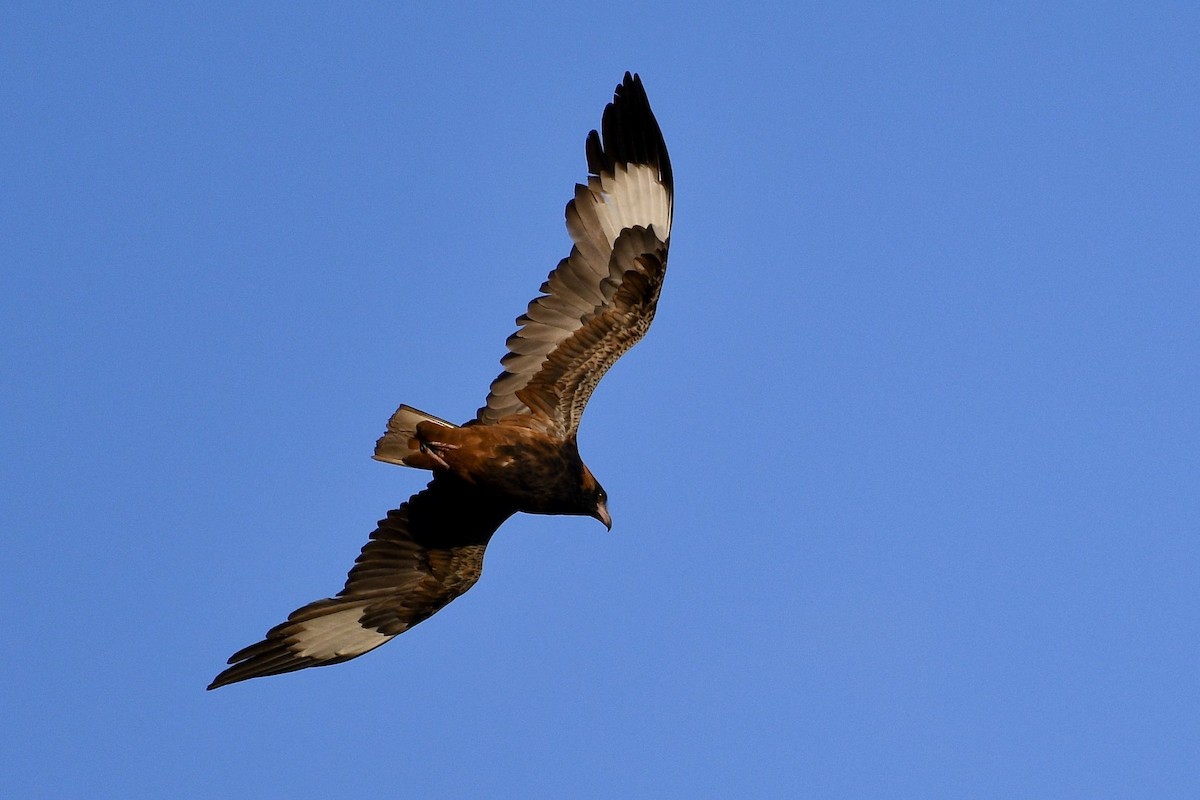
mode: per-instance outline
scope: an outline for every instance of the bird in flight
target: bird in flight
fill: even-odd
[[[549,275],[508,341],[501,371],[475,418],[459,426],[402,404],[375,447],[375,460],[433,471],[431,483],[381,520],[359,555],[340,594],[299,607],[260,641],[233,654],[208,689],[254,678],[347,661],[376,648],[423,621],[469,589],[480,577],[485,549],[493,533],[514,513],[589,515],[612,528],[604,490],[580,458],[576,436],[581,416],[597,383],[618,358],[643,337],[653,319],[665,272],[673,208],[673,179],[665,143],[639,77],[627,72],[603,113],[600,132],[590,131],[585,146],[589,174],[566,207],[566,223],[574,247]]]

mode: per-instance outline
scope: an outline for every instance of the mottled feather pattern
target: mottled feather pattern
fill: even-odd
[[[634,266],[625,270],[619,281],[611,281],[612,298],[608,304],[587,317],[581,328],[552,352],[536,375],[517,395],[526,405],[552,421],[551,432],[560,437],[571,436],[577,429],[585,407],[599,381],[613,364],[642,338],[653,321],[665,271],[666,245],[654,251],[649,251],[657,242],[653,231],[638,227],[624,231],[614,250],[613,261]]]

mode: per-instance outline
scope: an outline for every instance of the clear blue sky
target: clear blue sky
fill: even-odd
[[[0,792],[9,797],[1200,797],[1200,138],[1200,14],[1192,3],[930,4],[712,5],[617,2],[583,8],[545,2],[498,12],[479,4],[120,4],[100,10],[10,2],[0,26],[0,395],[5,659]],[[670,266],[655,327],[601,384],[584,419],[580,449],[610,494],[614,532],[589,519],[514,518],[492,542],[482,582],[436,617],[357,662],[203,691],[226,657],[302,603],[335,592],[375,521],[425,483],[423,475],[371,461],[372,444],[399,402],[463,420],[480,405],[516,316],[569,245],[561,212],[585,169],[583,142],[625,69],[641,72],[670,147],[678,187]]]

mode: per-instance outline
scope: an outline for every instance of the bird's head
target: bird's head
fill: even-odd
[[[595,504],[592,512],[592,516],[603,523],[607,529],[611,531],[612,523],[611,517],[607,509],[607,495],[603,488],[597,485],[597,491],[595,497]]]
[[[607,494],[586,466],[584,466],[582,484],[585,507],[582,511],[589,516],[600,521],[611,531],[612,521],[607,508]]]

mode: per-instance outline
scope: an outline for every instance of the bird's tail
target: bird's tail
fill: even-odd
[[[405,459],[420,453],[420,447],[416,437],[416,427],[418,423],[427,422],[450,428],[459,427],[451,423],[408,406],[402,404],[388,422],[387,431],[377,442],[373,458],[382,462],[410,466]]]

